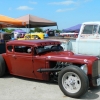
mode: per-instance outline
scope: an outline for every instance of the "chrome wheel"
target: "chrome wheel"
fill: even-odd
[[[62,84],[65,90],[70,93],[77,93],[81,88],[81,80],[77,74],[73,72],[68,72],[64,74],[62,78]]]
[[[58,77],[58,83],[61,90],[66,96],[68,96],[76,98],[80,97],[87,92],[89,85],[89,81],[87,76],[83,71],[82,69],[77,66],[73,65],[70,65],[66,67],[61,70]]]

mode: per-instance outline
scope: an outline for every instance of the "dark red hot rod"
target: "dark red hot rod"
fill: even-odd
[[[73,52],[67,51],[63,51],[63,49],[60,44],[62,44],[58,41],[44,40],[13,40],[15,41],[10,41],[6,43],[6,53],[2,53],[0,56],[0,77],[4,76],[7,71],[11,74],[15,75],[20,76],[41,80],[48,80],[57,81],[60,88],[63,93],[68,96],[72,97],[77,98],[81,96],[85,93],[87,92],[89,85],[95,86],[99,86],[100,84],[100,62],[98,58],[94,56],[75,55]]]

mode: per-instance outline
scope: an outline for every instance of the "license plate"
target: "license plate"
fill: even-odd
[[[100,84],[100,78],[98,78],[97,81],[97,86],[99,86]]]

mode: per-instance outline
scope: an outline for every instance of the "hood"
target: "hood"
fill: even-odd
[[[43,57],[44,58],[45,56],[46,60],[53,61],[65,61],[69,62],[82,63],[87,63],[89,61],[93,61],[98,60],[98,58],[94,56],[90,56],[80,55],[76,55],[72,52],[68,51],[62,51],[58,52],[54,51],[56,52],[51,52],[44,54],[38,57]]]

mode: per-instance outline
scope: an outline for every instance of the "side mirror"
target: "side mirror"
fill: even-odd
[[[31,53],[32,52],[31,48],[28,48],[27,51],[27,53]]]

